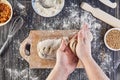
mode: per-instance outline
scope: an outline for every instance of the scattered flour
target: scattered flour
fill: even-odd
[[[51,18],[52,19],[48,21],[50,22],[44,22],[43,20],[42,24],[39,25],[46,27],[45,28],[49,30],[58,29],[69,29],[67,30],[75,28],[79,29],[80,27],[80,8],[77,4],[71,3],[72,4],[68,7],[65,7],[65,12],[64,10],[65,14],[68,14],[64,16],[63,15],[61,19],[61,17],[56,17],[55,20]],[[41,26],[40,29],[42,28]],[[58,27],[59,26],[61,27]]]
[[[79,6],[77,4],[71,3],[71,6],[70,7],[66,7],[66,11],[68,15],[67,16],[69,17],[65,17],[63,20],[63,28],[67,29],[71,29],[69,28],[75,26],[76,27],[80,27],[80,20],[81,22],[80,13]]]
[[[17,39],[13,41],[14,42],[12,43],[17,45],[14,45],[13,50],[14,48],[19,51],[20,44],[20,40],[18,39]]]
[[[113,66],[111,64],[112,58],[110,54],[111,53],[107,53],[102,51],[100,54],[99,56],[98,54],[98,59],[101,61],[100,66],[103,70],[105,72],[109,74],[111,74],[111,73],[113,70]]]
[[[20,70],[7,68],[6,70],[13,79],[16,80],[19,76],[20,80],[24,80],[28,79],[29,76],[29,80],[39,80],[39,77],[36,76],[33,71],[32,71],[28,69],[26,69]]]
[[[92,32],[95,40],[97,40],[98,37],[100,37],[96,35],[96,32],[100,30],[101,26],[100,22],[95,19],[97,18],[95,18],[88,12],[81,10],[80,11],[80,7],[76,4],[72,3],[71,4],[69,7],[65,7],[65,10],[68,15],[67,15],[64,17],[61,18],[63,19],[57,18],[53,23],[52,20],[49,22],[46,23],[46,25],[44,21],[42,24],[44,26],[49,30],[54,30],[56,27],[61,25],[61,28],[59,29],[68,29],[66,30],[73,29],[78,29],[78,31],[83,23],[89,24],[88,25]]]

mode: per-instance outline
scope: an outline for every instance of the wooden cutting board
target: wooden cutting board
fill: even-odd
[[[52,60],[48,60],[42,59],[38,56],[37,50],[37,46],[38,42],[39,42],[46,39],[61,38],[67,36],[74,36],[72,35],[78,32],[77,30],[60,30],[48,31],[44,30],[46,31],[40,30],[32,30],[27,38],[21,43],[20,48],[20,53],[23,58],[29,63],[31,69],[32,68],[53,68],[56,62],[57,61]],[[77,68],[83,68],[82,62],[80,60],[77,66]]]

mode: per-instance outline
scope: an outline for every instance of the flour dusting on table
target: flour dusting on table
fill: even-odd
[[[66,30],[73,29],[75,27],[77,27],[78,30],[80,27],[80,8],[77,4],[71,3],[69,7],[65,7],[65,14],[67,15],[62,16],[64,15],[60,15],[63,17],[56,17],[56,19],[55,20],[51,18],[49,22],[45,21],[45,23],[43,20],[42,24],[39,25],[43,26],[39,28],[42,29],[44,27],[49,30],[53,30],[57,28],[58,29],[68,29]]]
[[[111,73],[113,70],[113,66],[111,64],[112,60],[111,53],[109,52],[101,52],[99,56],[98,57],[99,60],[101,61],[100,66],[103,70],[105,72],[109,74],[111,74]]]
[[[101,27],[101,24],[89,13],[85,11],[79,9],[81,8],[76,4],[72,3],[71,4],[69,7],[65,7],[65,10],[67,14],[64,18],[63,16],[61,20],[61,18],[56,18],[54,22],[52,22],[52,18],[50,22],[47,22],[46,25],[44,21],[42,24],[44,26],[49,30],[53,30],[57,28],[59,29],[63,29],[66,30],[67,28],[67,30],[71,29],[75,29],[76,30],[77,29],[78,31],[83,23],[87,23],[93,34],[95,40],[97,40],[98,36],[96,34],[97,30],[98,32]],[[60,26],[60,28],[56,27],[59,26]]]
[[[20,80],[24,80],[28,79],[29,76],[29,80],[39,80],[39,77],[36,76],[32,70],[26,69],[20,70],[7,68],[6,70],[8,73],[12,78],[13,79],[15,80],[19,78],[17,77],[20,77]],[[29,71],[29,72],[28,73],[28,71]]]

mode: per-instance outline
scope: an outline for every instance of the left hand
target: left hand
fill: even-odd
[[[68,41],[62,40],[61,46],[60,47],[57,51],[57,57],[56,66],[60,68],[61,69],[62,69],[68,73],[68,75],[72,73],[75,69],[77,65],[78,61],[78,60],[77,56],[73,53],[72,52],[70,48],[68,47],[67,42]]]
[[[90,34],[91,34],[90,30],[89,30],[87,25],[85,23],[82,28],[78,33],[78,41],[77,39],[78,43],[76,47],[76,53],[78,57],[82,62],[83,60],[81,59],[85,58],[89,58],[88,57],[92,58],[91,51],[91,43]]]

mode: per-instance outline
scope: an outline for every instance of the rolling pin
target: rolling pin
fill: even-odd
[[[82,9],[87,10],[85,11],[91,12],[93,16],[99,19],[112,26],[118,28],[120,28],[120,20],[107,13],[102,10],[101,9],[92,7],[92,6],[85,2],[81,2],[83,3],[80,5]]]
[[[115,1],[114,3],[109,0],[98,0],[101,2],[111,8],[116,8],[117,7],[117,3]]]

